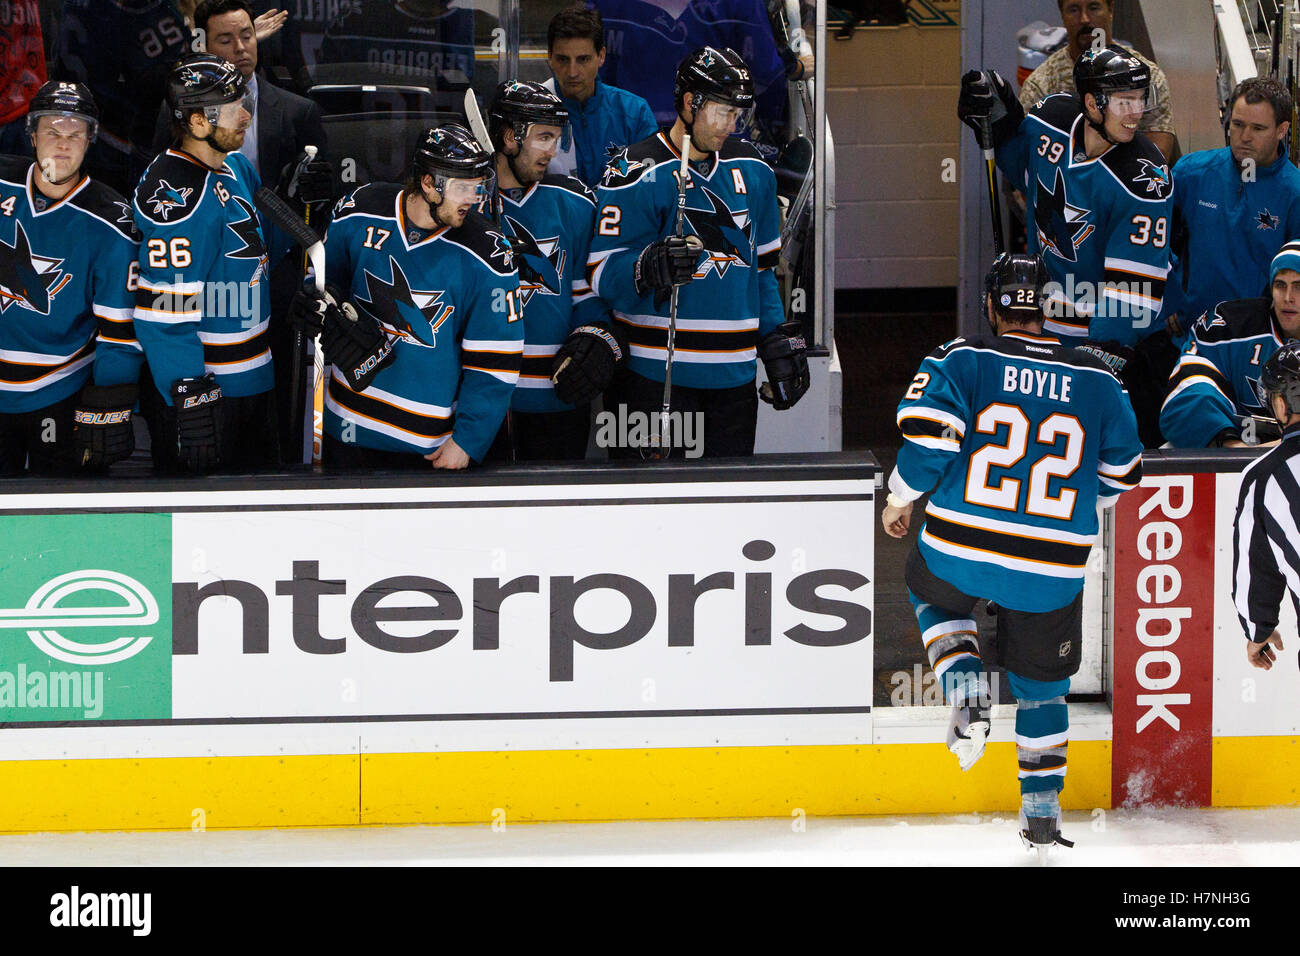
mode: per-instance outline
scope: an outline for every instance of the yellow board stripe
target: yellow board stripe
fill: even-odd
[[[1212,805],[1216,807],[1243,807],[1293,805],[1300,803],[1300,737],[1223,737],[1213,739],[1212,756]]]

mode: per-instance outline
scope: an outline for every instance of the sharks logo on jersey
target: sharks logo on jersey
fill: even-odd
[[[624,179],[637,170],[648,166],[645,162],[629,159],[627,146],[608,149],[608,160],[605,172],[602,178],[602,185],[608,186],[617,179]]]
[[[513,234],[512,243],[514,256],[519,269],[521,300],[525,306],[534,294],[560,295],[567,253],[561,246],[559,235],[538,240],[520,221],[506,214],[504,218],[509,225]]]
[[[392,280],[386,281],[365,269],[366,298],[356,297],[355,302],[378,321],[391,333],[414,345],[430,348],[437,348],[436,335],[440,326],[454,313],[455,307],[442,302],[443,290],[413,290],[407,278],[394,257],[389,256]]]
[[[154,215],[159,215],[166,221],[169,217],[171,212],[176,209],[184,209],[194,190],[190,187],[183,187],[179,189],[170,185],[166,180],[160,180],[158,188],[148,200],[153,206],[152,211]]]
[[[1049,189],[1040,180],[1037,201],[1034,212],[1040,244],[1063,259],[1073,262],[1077,260],[1076,251],[1095,229],[1094,225],[1086,220],[1091,210],[1073,205],[1068,201],[1064,179],[1061,170],[1057,167],[1053,189]]]
[[[702,242],[708,255],[695,274],[695,278],[703,278],[711,267],[722,277],[732,265],[750,266],[750,253],[752,246],[752,226],[747,211],[733,212],[720,197],[706,187],[702,187],[702,191],[712,204],[712,210],[685,208],[685,216],[691,227]]]
[[[514,252],[511,240],[500,233],[489,230],[485,234],[494,240],[494,247],[489,255],[489,259],[500,259],[505,270],[515,269],[514,258]]]
[[[51,300],[73,277],[60,269],[64,259],[41,256],[32,252],[25,230],[20,222],[16,224],[14,242],[9,245],[0,240],[0,315],[15,304],[44,315],[50,314]]]
[[[1280,223],[1280,216],[1272,215],[1266,207],[1256,214],[1257,230],[1273,230],[1277,229]]]
[[[1267,391],[1262,384],[1260,377],[1246,375],[1247,388],[1243,393],[1243,404],[1252,404],[1264,409],[1269,408],[1270,404]],[[1249,401],[1253,397],[1255,401]]]
[[[1153,193],[1158,198],[1163,199],[1172,187],[1172,183],[1169,170],[1167,165],[1159,165],[1146,158],[1138,158],[1139,171],[1134,175],[1134,184],[1145,184],[1147,193]]]
[[[226,225],[243,242],[243,246],[238,250],[226,254],[231,258],[260,260],[258,267],[250,281],[250,285],[256,285],[268,267],[267,255],[259,227],[259,223],[252,205],[240,196],[231,196],[239,208],[244,211],[246,218]]]

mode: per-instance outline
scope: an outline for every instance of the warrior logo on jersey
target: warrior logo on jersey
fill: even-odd
[[[561,292],[561,282],[567,253],[560,245],[559,236],[542,239],[536,239],[523,224],[508,215],[504,217],[514,235],[512,241],[520,275],[520,290],[524,306],[534,294],[557,295]]]
[[[183,209],[194,190],[190,187],[183,187],[179,189],[174,188],[165,180],[161,180],[157,189],[148,201],[153,204],[153,215],[161,215],[164,220],[168,220],[170,212],[174,209]]]
[[[389,257],[393,280],[386,281],[365,270],[368,299],[356,298],[356,303],[383,325],[387,331],[414,345],[431,348],[436,347],[436,334],[439,328],[454,312],[454,307],[441,302],[444,290],[424,291],[412,290],[407,278],[393,256]]]
[[[1096,228],[1085,219],[1091,211],[1068,203],[1062,170],[1056,168],[1055,189],[1049,190],[1040,180],[1035,209],[1035,219],[1040,244],[1061,258],[1071,262],[1077,261],[1076,250]]]
[[[708,256],[695,274],[696,278],[704,278],[711,267],[722,277],[733,264],[749,265],[753,226],[746,211],[733,212],[720,197],[704,186],[702,191],[712,204],[712,210],[685,208],[685,216],[693,230],[703,243]]]
[[[48,316],[52,299],[73,277],[61,271],[63,259],[40,256],[32,253],[28,239],[21,223],[16,223],[14,241],[11,246],[0,240],[0,313],[6,312],[11,305],[19,305]]]
[[[1155,193],[1157,198],[1164,198],[1168,190],[1172,188],[1172,183],[1167,165],[1158,165],[1145,158],[1138,158],[1139,172],[1134,178],[1134,184],[1146,183],[1146,193]]]
[[[1258,230],[1273,230],[1277,228],[1280,223],[1280,218],[1270,213],[1266,207],[1256,215],[1257,227]]]
[[[647,164],[643,162],[629,159],[627,153],[627,146],[617,148],[610,147],[607,151],[608,157],[606,169],[602,178],[602,185],[609,186],[615,179],[626,178],[637,169],[644,168]]]
[[[490,260],[500,258],[505,269],[514,269],[514,253],[511,241],[503,235],[489,230],[487,234],[494,239],[494,249],[489,255]]]

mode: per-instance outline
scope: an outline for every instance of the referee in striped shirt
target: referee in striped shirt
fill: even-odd
[[[1300,613],[1300,489],[1300,341],[1289,340],[1265,363],[1260,379],[1272,411],[1283,429],[1282,439],[1270,451],[1250,464],[1243,473],[1234,529],[1233,601],[1247,638],[1247,655],[1252,666],[1270,670],[1283,643],[1277,627],[1282,596],[1289,587],[1294,605]]]

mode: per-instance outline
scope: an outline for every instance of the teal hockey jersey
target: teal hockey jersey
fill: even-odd
[[[699,236],[705,248],[693,280],[679,289],[673,373],[674,383],[691,387],[720,389],[740,386],[755,380],[757,341],[785,321],[774,269],[781,250],[774,174],[751,145],[730,137],[719,152],[691,165],[683,234]],[[637,294],[634,283],[635,263],[646,246],[674,232],[678,196],[677,179],[680,155],[663,130],[653,136],[618,152],[609,163],[597,193],[597,225],[588,262],[589,283],[596,295],[608,302],[630,341],[629,369],[649,379],[663,382],[665,375],[669,298]]]
[[[1095,356],[1061,345],[1056,337],[1017,330],[1000,336],[953,340],[934,351],[923,363],[898,408],[897,421],[905,440],[889,483],[891,492],[910,501],[932,490],[917,546],[935,575],[970,596],[986,598],[1011,609],[1032,612],[1053,610],[1071,602],[1083,587],[1086,561],[1098,530],[1097,504],[1107,507],[1140,481],[1142,448],[1131,406],[1119,380]]]
[[[520,375],[510,406],[525,413],[549,413],[573,408],[556,397],[551,376],[555,353],[576,326],[608,320],[609,307],[594,295],[587,282],[586,262],[595,221],[595,195],[575,177],[550,175],[525,190],[502,190],[502,231],[510,238],[519,272],[520,301],[523,308],[525,341]]]
[[[1043,329],[1073,346],[1086,338],[1131,346],[1159,330],[1158,320],[1169,270],[1173,183],[1163,156],[1140,132],[1130,143],[1113,146],[1097,158],[1087,159],[1084,147],[1085,118],[1079,100],[1067,93],[1046,97],[1025,116],[1016,134],[996,148],[997,163],[1015,187],[1025,192],[1031,222],[1027,223],[1029,252],[1041,255],[1052,280],[1045,295],[1047,319]]]
[[[138,379],[141,353],[132,328],[137,240],[130,210],[120,194],[84,176],[63,199],[54,202],[41,195],[34,185],[35,166],[30,159],[0,157],[0,413],[21,413],[48,407],[79,391],[93,374],[98,384],[123,384]]]
[[[473,459],[482,460],[504,419],[519,373],[525,333],[513,243],[473,211],[461,227],[424,233],[407,222],[401,186],[383,183],[364,186],[339,200],[326,236],[326,276],[361,310],[378,321],[395,341],[394,358],[360,393],[352,390],[339,372],[331,367],[325,397],[324,429],[333,437],[377,450],[427,454],[450,438]]]
[[[217,171],[175,147],[159,155],[149,166],[135,191],[134,216],[140,232],[139,279],[134,312],[135,330],[159,392],[171,403],[170,389],[174,381],[213,372],[224,393],[235,397],[259,394],[273,388],[273,373],[269,334],[270,312],[267,247],[253,200],[261,179],[243,154],[231,153]]]

